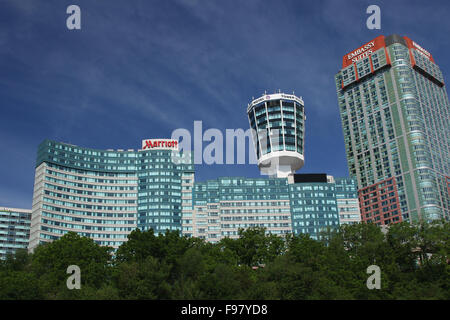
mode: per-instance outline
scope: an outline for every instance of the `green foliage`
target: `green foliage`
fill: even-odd
[[[41,293],[37,279],[35,278],[33,274],[21,271],[0,271],[0,300],[15,300],[19,299],[26,300],[41,299],[44,297]]]
[[[39,246],[32,255],[21,249],[0,263],[0,299],[291,299],[450,299],[450,285],[449,246],[450,224],[444,220],[431,223],[420,222],[417,226],[406,223],[394,224],[385,232],[373,224],[343,225],[339,230],[323,232],[320,240],[315,240],[306,235],[280,237],[266,233],[263,228],[252,228],[239,231],[239,239],[226,238],[215,244],[207,243],[200,239],[183,237],[177,232],[169,231],[161,235],[155,235],[152,230],[143,232],[135,229],[129,236],[129,240],[121,246],[112,257],[110,248],[100,247],[93,240],[70,233],[51,243]],[[70,290],[65,286],[68,276],[66,272],[68,265],[78,265],[81,270],[81,290]],[[369,265],[378,265],[381,270],[381,290],[369,290],[365,283],[369,276],[366,271]]]
[[[73,265],[79,266],[82,272],[81,277],[81,287],[86,286],[95,288],[99,288],[108,281],[110,274],[110,270],[108,264],[111,259],[111,249],[107,247],[100,247],[92,240],[85,237],[81,237],[75,233],[69,232],[58,240],[44,245],[38,246],[35,250],[31,260],[31,271],[36,277],[40,281],[42,292],[45,292],[47,298],[67,299],[72,298],[82,298],[77,290],[67,290],[66,281],[68,277],[67,270],[68,266]]]
[[[235,240],[228,238],[222,239],[219,245],[225,250],[228,250],[237,259],[239,264],[250,266],[255,266],[267,263],[272,261],[279,255],[285,252],[285,243],[282,238],[271,234],[266,235],[264,228],[260,228],[254,227],[255,228],[241,229],[239,231],[239,238]]]
[[[168,284],[168,279],[170,272],[170,266],[164,263],[161,263],[156,257],[148,256],[145,260],[128,262],[118,265],[115,276],[115,282],[119,292],[119,295],[125,299],[170,299],[170,287]]]

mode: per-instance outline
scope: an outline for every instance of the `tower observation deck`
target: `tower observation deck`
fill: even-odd
[[[266,94],[252,101],[248,104],[247,111],[248,117],[258,161],[258,166],[262,174],[277,177],[286,177],[298,170],[304,165],[304,126],[305,122],[304,103],[302,99],[292,94],[276,93],[271,95]]]

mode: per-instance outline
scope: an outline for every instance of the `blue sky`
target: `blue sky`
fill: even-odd
[[[94,1],[0,0],[0,206],[31,208],[37,145],[46,138],[92,148],[138,149],[143,138],[167,138],[177,128],[193,129],[193,120],[203,120],[203,129],[249,128],[245,109],[251,98],[279,90],[288,93],[294,92],[305,100],[306,118],[305,166],[300,172],[324,172],[337,176],[347,176],[348,172],[333,75],[340,69],[344,54],[381,34],[388,35],[394,33],[408,36],[430,52],[448,79],[450,72],[450,4],[446,1],[350,1],[226,0]],[[222,176],[258,177],[260,173],[255,165],[196,165],[196,181]],[[66,8],[73,3],[81,6],[82,30],[71,31],[66,28]],[[367,30],[365,9],[373,3],[381,7],[381,30]]]

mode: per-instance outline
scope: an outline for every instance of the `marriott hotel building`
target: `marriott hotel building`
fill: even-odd
[[[449,219],[449,194],[447,183],[450,172],[450,131],[449,102],[442,73],[430,52],[406,36],[392,35],[386,37],[381,35],[343,56],[342,68],[335,76],[336,85],[350,176],[357,179],[362,220],[383,225],[403,221],[431,220],[444,218]]]
[[[177,151],[177,141],[166,139],[143,140],[141,150],[96,150],[48,140],[44,141],[38,148],[32,211],[29,249],[34,249],[38,244],[57,239],[69,231],[94,239],[99,244],[117,248],[127,240],[127,235],[136,228],[147,230],[151,228],[157,233],[167,230],[181,230],[182,212],[185,204],[188,211],[192,206],[191,192],[194,176],[192,160]]]

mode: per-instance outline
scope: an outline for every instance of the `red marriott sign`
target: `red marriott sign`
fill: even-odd
[[[142,140],[142,150],[152,149],[173,150],[178,150],[178,142],[177,140],[167,139],[145,139],[147,140]]]

